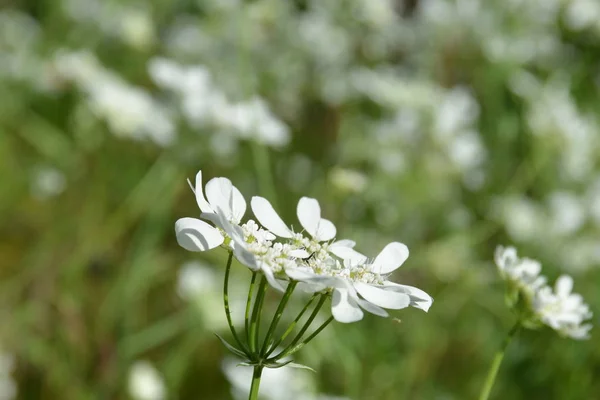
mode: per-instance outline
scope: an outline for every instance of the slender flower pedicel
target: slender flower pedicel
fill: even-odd
[[[573,279],[567,275],[560,276],[556,281],[554,290],[546,284],[547,280],[544,276],[540,275],[542,266],[540,262],[526,258],[518,258],[516,248],[499,246],[495,253],[495,261],[500,275],[506,282],[506,304],[517,316],[516,322],[508,334],[495,356],[479,398],[485,400],[489,397],[508,344],[521,328],[536,329],[544,325],[550,327],[562,336],[574,339],[588,339],[592,325],[583,323],[593,315],[581,295],[572,293]]]
[[[267,199],[257,196],[252,198],[251,207],[258,223],[251,219],[242,222],[247,206],[244,197],[228,178],[212,178],[203,189],[201,170],[196,176],[195,185],[190,184],[201,212],[200,218],[180,218],[175,225],[176,237],[179,244],[188,251],[205,251],[221,246],[229,252],[225,274],[223,298],[227,321],[237,347],[221,340],[230,351],[246,360],[241,364],[251,366],[254,370],[249,399],[257,399],[262,370],[266,368],[279,368],[285,366],[308,368],[294,363],[288,358],[317,336],[334,319],[345,324],[363,319],[363,310],[382,317],[388,317],[387,309],[396,310],[411,306],[428,311],[433,299],[422,290],[390,281],[388,276],[408,259],[409,251],[405,244],[394,242],[389,244],[372,260],[354,249],[356,243],[351,240],[335,240],[337,230],[334,224],[321,216],[321,207],[316,199],[302,197],[297,204],[297,216],[303,231],[296,232],[284,222]],[[252,271],[244,322],[245,337],[239,334],[232,321],[228,292],[230,270],[234,258]],[[313,295],[281,336],[276,336],[277,326],[291,297],[297,286]],[[284,294],[265,334],[260,340],[262,310],[268,285]],[[332,315],[309,334],[305,335],[325,303],[330,298]],[[287,338],[296,328],[300,330],[285,344]]]

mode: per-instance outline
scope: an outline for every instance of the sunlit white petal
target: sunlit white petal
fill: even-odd
[[[359,306],[357,301],[350,296],[348,289],[338,288],[333,291],[332,298],[332,314],[336,320],[336,321],[344,323],[349,323],[358,321],[362,319],[364,314]]]
[[[316,199],[306,197],[302,197],[299,201],[297,207],[297,215],[300,222],[302,226],[311,236],[316,237],[319,224],[321,220],[321,211],[319,203]]]
[[[224,238],[219,231],[205,222],[198,219],[185,217],[176,221],[175,228],[177,241],[180,246],[189,251],[205,251],[216,247],[223,243]]]
[[[261,225],[279,237],[287,238],[291,238],[293,234],[274,209],[270,202],[266,199],[255,195],[251,200],[251,207],[254,214]]]
[[[407,294],[385,289],[359,282],[355,282],[354,286],[358,293],[367,301],[378,306],[389,309],[400,309],[408,307],[410,303],[410,298]]]
[[[398,242],[392,242],[385,246],[384,248],[375,259],[371,267],[371,270],[376,273],[382,274],[386,274],[390,273],[399,267],[405,262],[409,255],[409,251],[406,245]]]

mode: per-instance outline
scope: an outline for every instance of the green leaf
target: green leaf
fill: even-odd
[[[238,356],[242,358],[246,358],[248,357],[245,352],[235,347],[230,344],[224,339],[219,335],[215,333],[215,335],[229,351]]]
[[[304,369],[309,370],[315,373],[317,372],[312,368],[302,364],[294,363],[288,363],[290,364],[286,364],[290,367],[300,369]]]

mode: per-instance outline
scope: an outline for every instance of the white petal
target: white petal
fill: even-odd
[[[235,258],[242,264],[254,271],[257,271],[259,268],[257,264],[257,261],[254,255],[246,249],[243,243],[233,240],[233,250]]]
[[[304,258],[308,258],[310,255],[311,254],[307,251],[303,249],[296,249],[291,251],[290,250],[289,255],[292,257],[304,259]]]
[[[206,200],[204,196],[202,184],[202,172],[201,170],[196,174],[195,183],[195,189],[194,191],[197,203],[201,211],[207,213],[214,212],[214,211]]]
[[[330,245],[330,249],[332,247],[343,247],[354,248],[356,244],[356,242],[348,239],[342,239],[334,242]]]
[[[182,218],[176,221],[175,228],[177,241],[180,246],[189,251],[204,251],[209,250],[218,246],[223,242],[224,238],[218,230],[205,222],[194,218]]]
[[[410,298],[407,294],[391,290],[387,290],[367,284],[361,282],[357,282],[353,284],[355,288],[362,297],[369,302],[381,307],[389,309],[400,309],[408,307],[410,304]]]
[[[318,223],[317,230],[315,235],[313,235],[316,240],[321,241],[327,241],[333,239],[337,233],[335,225],[330,221],[326,219],[321,219]]]
[[[263,264],[261,267],[261,269],[265,276],[269,284],[275,289],[281,292],[285,292],[285,289],[277,279],[275,278],[273,273],[271,269],[267,266]]]
[[[341,281],[333,277],[328,276],[318,275],[312,272],[298,268],[289,268],[284,271],[292,279],[297,281],[304,282],[310,284],[315,284],[326,287],[345,287]]]
[[[360,265],[364,264],[367,260],[366,256],[349,247],[337,246],[330,246],[328,251],[341,259],[345,261],[349,261],[351,265]]]
[[[373,304],[367,301],[360,299],[357,300],[357,301],[360,307],[365,310],[373,314],[384,318],[389,316],[389,315],[384,309]]]
[[[291,231],[279,216],[269,201],[263,197],[255,196],[251,200],[251,207],[254,214],[262,226],[270,231],[277,236],[285,238],[291,238],[293,235]]]
[[[557,280],[555,286],[556,294],[561,297],[566,297],[571,293],[573,286],[573,279],[568,275],[561,275]]]
[[[347,323],[355,322],[361,320],[364,314],[358,305],[357,301],[350,297],[347,289],[338,288],[333,291],[332,300],[332,313],[334,317],[338,322]]]
[[[376,273],[383,274],[387,274],[393,271],[399,267],[405,262],[409,255],[409,251],[406,245],[398,242],[392,242],[385,246],[384,248],[375,259],[371,267],[371,270]]]
[[[397,290],[401,292],[409,295],[411,299],[411,306],[421,309],[427,312],[431,306],[433,302],[433,298],[422,290],[411,286],[398,284],[394,282],[388,281],[384,281],[384,286],[388,286],[393,290]]]
[[[302,226],[311,236],[316,237],[318,227],[321,220],[321,211],[319,203],[316,199],[306,197],[302,197],[299,201],[297,207],[297,215],[300,222]]]
[[[239,223],[245,213],[247,205],[243,196],[239,190],[233,185],[229,179],[221,177],[217,177],[210,180],[206,185],[206,194],[211,207],[214,209],[219,208],[223,211],[228,219],[232,219],[235,223]]]

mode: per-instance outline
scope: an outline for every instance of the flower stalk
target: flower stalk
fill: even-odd
[[[495,355],[491,365],[485,382],[479,397],[479,400],[486,400],[488,399],[495,382],[499,369],[504,357],[507,348],[511,341],[518,331],[521,326],[521,323],[519,319],[508,333]]]

